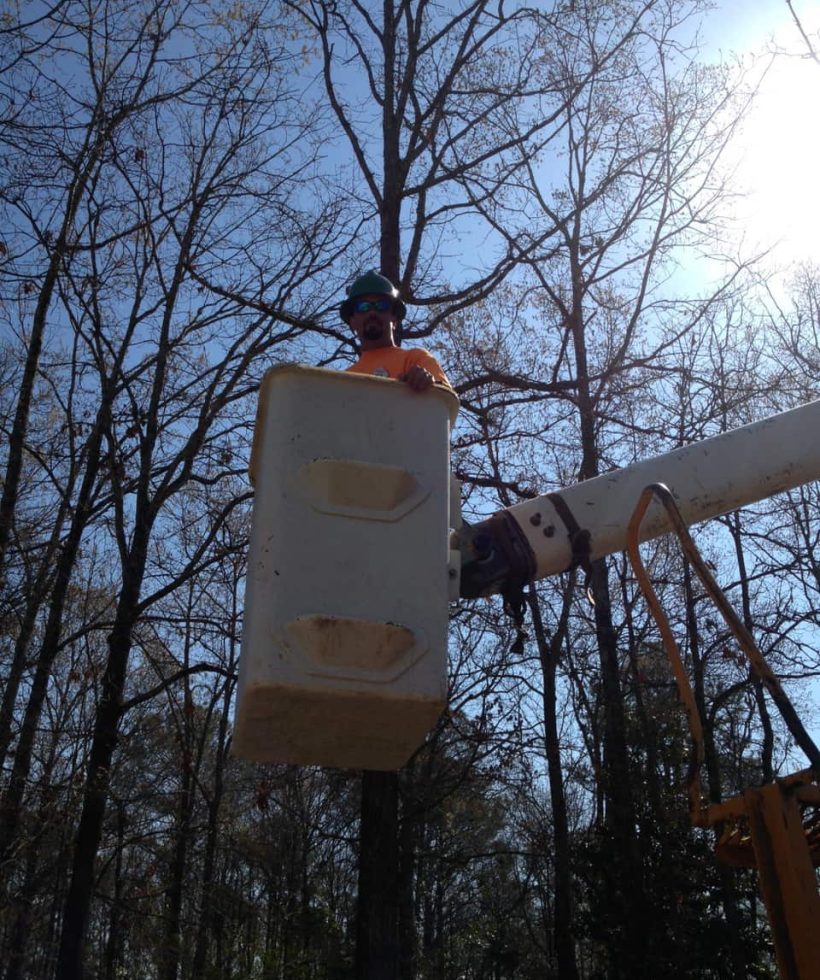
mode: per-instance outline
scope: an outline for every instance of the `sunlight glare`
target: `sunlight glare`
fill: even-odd
[[[779,262],[820,261],[820,96],[820,63],[807,58],[781,57],[776,60],[766,78],[743,135],[740,139],[741,155],[737,173],[740,187],[747,191],[746,197],[738,203],[737,213],[743,223],[745,244],[763,248],[774,246],[774,255]]]

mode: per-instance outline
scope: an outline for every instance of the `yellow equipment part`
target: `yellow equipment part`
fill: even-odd
[[[687,780],[692,825],[717,829],[716,857],[724,863],[738,867],[756,868],[770,923],[779,970],[783,980],[817,980],[820,976],[820,904],[815,869],[820,863],[820,753],[748,631],[733,610],[698,553],[670,491],[662,483],[646,486],[634,511],[627,533],[627,549],[637,580],[660,631],[688,719],[692,738],[692,753]],[[639,554],[640,524],[652,499],[659,498],[687,557],[706,590],[716,604],[781,713],[793,737],[809,758],[812,768],[759,787],[749,788],[739,797],[706,806],[702,795],[699,774],[704,757],[702,722],[676,642]]]

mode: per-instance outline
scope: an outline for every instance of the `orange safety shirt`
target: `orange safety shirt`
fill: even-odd
[[[450,386],[448,379],[435,358],[427,351],[422,348],[406,349],[390,346],[363,351],[358,361],[346,369],[349,372],[386,377],[398,380],[414,366],[419,366],[430,372],[437,383]]]

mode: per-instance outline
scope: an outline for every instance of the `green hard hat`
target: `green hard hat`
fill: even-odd
[[[353,300],[360,296],[369,294],[384,295],[391,298],[394,302],[394,311],[400,321],[406,313],[406,307],[400,297],[398,290],[389,279],[375,270],[371,269],[354,280],[348,289],[347,297],[340,306],[340,313],[343,320],[349,324],[353,311]]]

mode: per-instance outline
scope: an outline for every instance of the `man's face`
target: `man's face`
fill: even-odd
[[[396,322],[393,300],[388,296],[377,294],[367,294],[354,299],[354,310],[349,323],[360,341],[362,351],[383,347],[395,346],[394,333]]]

